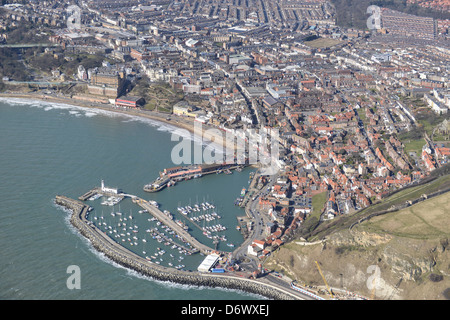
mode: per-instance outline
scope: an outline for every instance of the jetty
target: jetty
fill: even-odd
[[[153,182],[148,184],[143,187],[144,191],[149,192],[157,192],[172,184],[174,184],[181,181],[199,178],[205,175],[212,174],[216,174],[223,173],[230,174],[233,172],[230,170],[237,170],[239,171],[248,165],[228,164],[201,164],[199,165],[192,165],[180,166],[169,168],[164,169],[160,174]]]
[[[163,266],[147,260],[117,243],[106,234],[96,227],[87,217],[90,211],[90,207],[82,202],[58,194],[55,198],[55,203],[71,211],[70,222],[82,235],[88,239],[94,248],[113,261],[127,268],[134,270],[139,273],[157,280],[166,281],[189,285],[227,288],[249,292],[264,296],[270,299],[284,300],[305,299],[300,294],[268,282],[263,279],[246,278],[232,274],[222,274],[180,270]],[[153,208],[148,207],[149,204],[142,202],[141,204],[154,212]]]
[[[84,194],[79,197],[78,199],[82,201],[85,201],[92,197],[96,196],[101,190],[98,188],[93,188]]]
[[[172,240],[171,238],[164,235],[158,231],[156,230],[152,231],[157,234],[160,238],[161,240],[169,243],[176,246],[189,253],[189,254],[193,254],[199,252],[199,250],[195,248],[193,249],[179,244]]]
[[[186,231],[179,225],[175,221],[171,219],[154,205],[146,200],[136,197],[131,200],[141,207],[156,218],[159,221],[173,230],[182,238],[188,242],[191,246],[199,251],[204,254],[210,254],[216,251],[214,249],[209,247],[201,243],[195,238]]]
[[[153,181],[153,182],[149,184],[144,186],[144,191],[149,192],[157,192],[163,189],[167,186],[170,181],[170,178],[166,177],[158,177],[158,178]]]
[[[79,200],[84,201],[95,198],[95,197],[104,196],[112,196],[117,197],[122,199],[125,197],[133,197],[133,195],[124,194],[121,189],[115,188],[106,187],[104,183],[104,180],[101,180],[101,186],[99,187],[95,187],[79,197],[78,198]]]

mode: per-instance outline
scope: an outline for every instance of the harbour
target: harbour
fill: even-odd
[[[131,246],[138,246],[138,239],[136,235],[131,235],[130,233],[138,234],[138,225],[126,222],[134,219],[130,208],[130,213],[128,216],[120,211],[120,203],[125,198],[130,198],[131,202],[142,208],[138,212],[141,214],[149,214],[153,217],[147,221],[157,221],[156,226],[161,226],[169,233],[174,234],[183,244],[179,244],[170,237],[163,233],[157,228],[147,229],[146,232],[159,242],[179,248],[185,253],[191,255],[200,252],[206,255],[213,253],[222,254],[226,254],[217,250],[217,244],[221,241],[227,241],[226,234],[219,234],[226,231],[227,227],[218,222],[222,217],[215,211],[216,207],[208,202],[176,207],[181,219],[175,218],[171,212],[167,210],[161,211],[157,202],[153,200],[146,200],[137,196],[123,193],[120,189],[106,187],[101,179],[101,186],[93,188],[79,197],[79,201],[100,201],[101,206],[112,206],[111,216],[118,217],[120,222],[108,223],[104,222],[104,216],[103,209],[100,217],[95,216],[90,220],[99,227],[105,227],[104,232],[111,234],[120,241],[124,242],[128,241]],[[190,228],[180,220],[185,219],[202,232],[202,235],[209,239],[213,239],[214,248],[208,246],[202,243],[189,233]],[[233,248],[234,244],[227,243],[228,247]],[[89,213],[94,209],[89,205]],[[118,209],[114,210],[115,205],[119,205]],[[142,239],[146,243],[146,239]],[[211,222],[215,223],[210,225]]]
[[[209,254],[211,252],[215,250],[201,243],[196,239],[189,234],[183,227],[178,224],[172,219],[171,219],[157,208],[153,205],[147,201],[138,198],[133,200],[137,204],[145,210],[146,210],[152,215],[159,221],[170,228],[170,229],[175,231],[181,238],[186,240],[190,244],[194,247],[193,253],[199,251],[205,254]]]
[[[108,185],[119,186],[132,194],[159,202],[161,211],[167,210],[190,226],[196,238],[203,241],[202,234],[176,211],[177,203],[189,203],[189,199],[202,198],[214,202],[222,217],[222,223],[228,226],[228,240],[236,244],[242,241],[240,233],[235,231],[236,216],[243,213],[232,206],[235,195],[225,192],[233,186],[242,186],[248,181],[248,173],[235,173],[231,175],[209,175],[199,179],[192,179],[157,193],[145,193],[141,188],[154,174],[171,161],[170,152],[173,144],[170,140],[171,128],[157,122],[72,106],[38,101],[16,101],[9,99],[7,103],[0,102],[0,130],[7,139],[1,139],[2,154],[0,171],[4,179],[13,183],[0,185],[4,199],[0,204],[2,221],[0,239],[3,246],[0,291],[4,299],[121,299],[177,300],[192,299],[224,299],[253,300],[261,297],[241,291],[227,291],[211,288],[197,289],[188,285],[174,288],[169,282],[160,282],[123,267],[97,250],[71,225],[68,210],[54,204],[54,195],[60,193],[76,200],[93,186],[97,186],[103,177]],[[159,232],[169,235],[156,221],[147,221],[154,217],[147,213],[139,213],[142,209],[126,197],[114,206],[100,205],[107,197],[92,200],[86,199],[86,204],[94,208],[88,216],[92,221],[96,215],[99,221],[103,210],[102,230],[144,260],[143,250],[151,258],[159,247],[167,253],[154,257],[165,260],[160,265],[186,266],[180,269],[195,270],[205,257],[200,254],[185,255],[163,241],[159,243],[145,230],[158,227]],[[82,290],[68,290],[66,286],[67,277],[66,268],[74,264],[80,266],[82,275]],[[126,221],[127,228],[138,224],[138,234],[129,229],[131,237],[121,230],[127,237],[125,242],[109,233],[109,226],[119,228],[117,224]],[[172,238],[179,244],[189,248],[174,234]],[[218,245],[221,251],[231,249],[223,243]],[[135,246],[133,235],[140,239]],[[205,244],[214,249],[212,241]],[[129,220],[130,210],[134,219]]]
[[[221,212],[214,204],[207,201],[197,201],[184,206],[178,205],[173,213],[166,209],[160,209],[160,203],[154,200],[146,200],[142,197],[123,192],[122,189],[107,187],[102,179],[100,187],[94,187],[77,198],[81,201],[89,203],[89,212],[94,211],[89,219],[98,228],[108,235],[119,244],[124,245],[143,257],[150,261],[167,266],[172,266],[184,260],[183,256],[191,256],[200,253],[204,255],[215,254],[224,255],[229,254],[231,250],[236,250],[235,242],[228,241],[227,233],[230,228],[221,223],[222,217],[217,212]],[[162,257],[165,251],[158,247],[155,253],[149,255],[148,241],[164,245],[170,253],[164,257],[169,256],[173,259],[166,259]],[[145,226],[138,219],[143,216],[148,217],[147,221],[154,224]],[[177,264],[178,270],[187,266],[183,264]],[[206,245],[205,240],[212,241],[211,245]],[[194,236],[195,230],[200,231]],[[103,211],[110,211],[109,215]],[[174,259],[176,254],[179,260]],[[144,237],[142,229],[146,232]],[[132,211],[140,213],[137,215]]]
[[[170,268],[164,267],[140,256],[113,241],[110,237],[95,226],[87,217],[92,208],[81,202],[69,198],[65,196],[58,195],[54,198],[56,203],[72,211],[70,220],[73,226],[85,237],[86,237],[95,248],[117,263],[134,270],[144,275],[163,281],[170,281],[182,284],[200,285],[200,286],[229,288],[246,291],[264,296],[272,299],[287,300],[300,299],[295,293],[280,287],[261,281],[232,274],[224,274],[223,269],[217,268],[213,268],[214,272],[209,273],[190,271],[183,271],[176,268]],[[208,266],[212,266],[219,259],[211,255],[213,259],[213,263],[204,261]]]
[[[185,207],[178,207],[177,210],[182,213],[185,219],[189,221],[197,228],[201,231],[203,235],[210,239],[214,239],[214,243],[218,243],[220,241],[227,241],[225,234],[219,235],[219,233],[227,230],[227,227],[223,226],[220,222],[221,217],[216,211],[208,212],[210,209],[214,210],[215,206],[206,202],[207,203],[196,204],[192,207],[189,205]],[[214,224],[210,225],[211,220]],[[203,226],[199,225],[203,223]]]
[[[167,212],[161,212],[158,208],[158,204],[154,201],[148,201],[141,199],[136,196],[119,192],[119,190],[105,187],[102,179],[101,187],[96,187],[79,197],[80,200],[87,199],[84,201],[101,201],[101,206],[117,206],[124,198],[130,198],[132,202],[141,207],[140,214],[149,214],[154,217],[147,221],[157,221],[158,226],[162,224],[163,231],[159,230],[156,226],[151,229],[147,228],[144,235],[139,238],[140,230],[137,222],[135,222],[130,208],[130,214],[124,213],[120,208],[112,208],[110,215],[117,218],[113,221],[106,219],[103,210],[100,216],[95,215],[88,219],[91,223],[108,235],[119,244],[126,244],[132,247],[143,247],[141,251],[135,250],[137,254],[144,256],[148,260],[154,260],[158,265],[164,260],[160,257],[158,259],[154,256],[162,256],[166,251],[159,249],[152,255],[146,253],[145,244],[151,238],[158,242],[177,250],[180,255],[191,255],[200,252],[200,248],[204,254],[208,254],[212,249],[202,245],[187,233],[183,226],[173,221],[173,217]],[[176,235],[178,241],[176,241],[164,232]],[[120,200],[113,203],[107,203],[110,198]],[[93,208],[89,206],[88,212],[92,212]],[[185,265],[177,265],[181,268]],[[107,198],[107,200],[100,200],[103,198]],[[180,261],[185,258],[177,259]]]
[[[95,201],[105,197],[112,198],[111,194],[121,201],[125,198],[131,198],[131,202],[142,208],[138,212],[142,215],[149,214],[153,217],[147,221],[156,221],[157,226],[162,225],[163,232],[155,228],[145,230],[158,242],[179,250],[179,254],[192,255],[200,254],[205,257],[195,270],[185,269],[184,258],[180,256],[177,263],[173,254],[168,254],[173,260],[164,263],[163,257],[167,252],[159,246],[153,254],[146,251],[138,252],[123,245],[129,241],[129,246],[140,246],[138,237],[130,232],[137,234],[139,227],[135,222],[128,224],[123,221],[134,220],[131,209],[128,218],[121,212],[111,212],[111,216],[124,216],[118,219],[123,222],[117,225],[122,228],[124,233],[119,232],[105,222],[98,223],[93,220],[99,220],[96,215],[92,221],[89,217],[94,208],[84,202],[75,200],[59,195],[55,196],[55,203],[66,208],[72,212],[70,221],[75,228],[94,245],[96,249],[105,254],[114,261],[141,274],[162,280],[168,280],[183,284],[187,283],[212,287],[237,288],[273,299],[291,300],[304,298],[304,294],[286,283],[282,283],[266,278],[266,274],[260,262],[257,270],[245,271],[234,258],[245,246],[236,248],[233,252],[226,252],[217,250],[217,246],[213,249],[198,240],[189,232],[190,228],[180,220],[176,219],[169,210],[159,211],[160,204],[154,200],[146,200],[135,195],[123,193],[120,189],[107,187],[101,179],[101,187],[92,189],[79,198]],[[226,241],[225,235],[220,236],[211,234],[227,230],[220,224],[201,228],[196,222],[200,220],[209,222],[221,218],[215,211],[215,205],[205,201],[200,203],[196,203],[177,207],[177,211],[200,230],[217,245],[220,239]],[[186,246],[180,245],[164,232],[179,238]],[[244,187],[241,191],[241,197],[245,196],[247,191]],[[228,243],[228,247],[235,248],[234,244]],[[122,237],[121,242],[113,240]],[[146,236],[141,242],[147,243]],[[102,201],[101,206],[109,205]],[[103,211],[100,220],[104,220]],[[193,213],[200,213],[194,217]]]

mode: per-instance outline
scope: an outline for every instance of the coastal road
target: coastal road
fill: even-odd
[[[290,283],[278,277],[271,274],[267,274],[262,278],[260,279],[264,279],[264,282],[269,284],[279,289],[282,288],[282,289],[295,295],[301,300],[317,300],[316,298],[295,290],[290,287]]]
[[[232,258],[242,261],[249,260],[249,262],[241,262],[241,266],[245,267],[248,270],[253,271],[258,270],[258,266],[260,261],[257,257],[247,254],[248,246],[255,240],[259,240],[264,238],[264,233],[265,223],[262,215],[257,208],[259,203],[259,198],[270,190],[273,185],[279,176],[276,174],[269,177],[270,181],[267,185],[262,188],[267,191],[260,192],[256,195],[254,201],[252,198],[248,203],[245,208],[246,213],[249,218],[251,218],[254,223],[253,229],[249,236],[233,253]],[[254,179],[257,179],[259,175],[256,172]]]

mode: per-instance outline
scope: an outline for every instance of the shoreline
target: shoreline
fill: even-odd
[[[193,137],[194,142],[196,137],[201,139],[201,145],[209,145],[213,144],[219,147],[225,156],[229,151],[235,153],[238,149],[233,140],[233,149],[226,148],[232,145],[222,136],[222,141],[211,140],[211,135],[208,135],[207,130],[211,129],[225,132],[222,129],[203,124],[201,124],[202,133],[195,129],[195,120],[187,117],[182,117],[175,115],[158,113],[154,111],[150,111],[138,109],[135,110],[116,107],[110,104],[95,102],[89,102],[67,97],[55,97],[49,96],[39,93],[10,93],[0,92],[0,98],[12,98],[30,100],[36,100],[44,102],[67,104],[76,107],[113,112],[119,114],[144,118],[156,121],[161,123],[170,125],[176,128],[187,130]],[[171,120],[167,120],[167,117],[171,117]]]
[[[118,251],[116,246],[111,246],[109,239],[103,239],[101,233],[93,232],[92,228],[83,221],[83,215],[81,211],[77,213],[79,206],[74,204],[70,198],[59,202],[65,207],[72,210],[72,224],[84,237],[88,239],[97,251],[103,253],[110,259],[129,269],[158,280],[167,281],[176,283],[210,287],[217,287],[228,288],[261,295],[270,299],[285,300],[297,299],[296,295],[262,282],[249,279],[243,279],[239,277],[202,274],[195,272],[175,272],[172,270],[160,269],[153,265],[149,265],[147,261],[139,257],[131,256],[120,247]],[[72,99],[65,99],[49,97],[39,94],[10,94],[0,93],[0,97],[7,103],[9,98],[43,102],[56,103],[93,110],[111,111],[120,114],[131,116],[136,116],[153,120],[170,125],[177,128],[183,128],[195,134],[193,120],[174,123],[165,119],[168,115],[149,114],[138,111],[122,110],[109,105],[78,103]],[[203,128],[203,132],[207,129]]]

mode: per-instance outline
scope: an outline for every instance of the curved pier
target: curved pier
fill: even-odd
[[[202,164],[204,165],[192,166],[190,165],[177,167],[176,169],[172,168],[175,172],[169,173],[165,172],[172,169],[164,169],[164,172],[160,173],[160,176],[156,178],[153,182],[144,186],[143,190],[147,192],[157,192],[163,189],[168,186],[171,181],[178,182],[185,180],[189,180],[193,178],[201,177],[205,175],[225,172],[229,171],[231,174],[231,170],[241,170],[249,164],[212,164],[208,165]]]
[[[86,217],[89,211],[90,207],[81,202],[58,194],[55,198],[55,203],[64,207],[72,211],[70,220],[72,225],[79,230],[80,233],[89,240],[95,249],[103,253],[110,259],[123,266],[134,270],[142,274],[158,280],[167,281],[183,284],[200,286],[229,288],[248,292],[261,295],[273,299],[286,300],[301,299],[301,297],[293,293],[276,286],[256,280],[243,278],[232,275],[227,275],[203,273],[192,271],[184,271],[165,267],[151,262],[130,251],[118,244],[100,230],[91,222]]]

